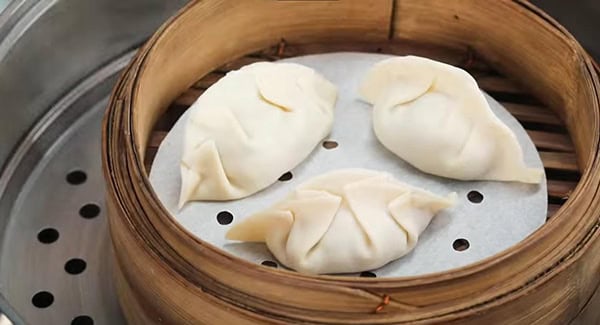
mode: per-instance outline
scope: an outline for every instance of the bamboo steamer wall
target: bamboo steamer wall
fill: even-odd
[[[600,322],[598,286],[600,282],[599,196],[600,180],[598,156],[600,105],[598,75],[589,57],[574,39],[553,20],[525,1],[345,0],[334,1],[204,0],[191,3],[161,28],[140,51],[115,88],[104,123],[103,150],[111,232],[117,263],[115,276],[124,312],[130,323],[283,323],[298,322],[321,323],[434,323],[479,324],[486,322],[509,324],[533,323],[548,324],[592,324]],[[241,260],[213,247],[188,233],[160,205],[147,179],[147,148],[153,145],[153,131],[171,103],[202,77],[226,63],[250,53],[270,48],[275,44],[283,44],[307,53],[350,49],[401,54],[414,53],[447,58],[448,53],[468,56],[474,53],[492,67],[521,84],[558,115],[569,132],[578,164],[570,163],[582,176],[564,203],[543,227],[518,245],[493,257],[460,269],[419,277],[388,279],[374,279],[328,276],[306,276],[287,271],[275,270]],[[385,305],[380,313],[373,312],[379,305]]]

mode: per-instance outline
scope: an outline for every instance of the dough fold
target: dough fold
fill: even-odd
[[[331,130],[337,93],[336,87],[312,69],[298,64],[261,62],[249,65],[229,73],[204,92],[193,105],[185,128],[183,153],[180,168],[181,178],[180,207],[190,200],[228,200],[246,197],[271,185],[283,174],[302,162]]]
[[[430,174],[461,180],[482,180],[515,181],[527,183],[539,183],[544,175],[544,170],[536,168],[529,168],[525,165],[521,147],[512,131],[499,119],[495,116],[473,77],[463,70],[453,66],[425,58],[413,56],[386,59],[374,65],[362,83],[359,91],[364,100],[373,104],[373,125],[376,136],[385,147],[407,162],[420,170]]]
[[[455,192],[444,198],[397,181],[390,174],[362,169],[346,169],[332,172],[313,178],[300,186],[287,197],[270,208],[253,215],[234,225],[227,234],[227,239],[240,241],[265,242],[269,249],[282,264],[303,273],[313,274],[348,273],[376,269],[410,252],[416,245],[420,235],[439,211],[453,206],[456,198]]]

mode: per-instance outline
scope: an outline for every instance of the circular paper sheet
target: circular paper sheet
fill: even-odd
[[[473,263],[506,249],[522,240],[545,223],[547,208],[546,180],[537,185],[508,182],[474,181],[457,181],[425,174],[412,167],[390,152],[379,143],[372,130],[371,106],[358,99],[358,86],[366,72],[375,63],[390,56],[386,55],[362,53],[332,53],[291,58],[283,61],[299,63],[314,68],[337,86],[339,93],[336,108],[334,125],[329,139],[337,142],[339,147],[329,150],[319,144],[308,158],[292,170],[293,178],[288,181],[279,181],[262,191],[244,199],[226,202],[189,202],[181,211],[177,208],[180,186],[180,162],[185,124],[189,110],[180,118],[161,144],[154,161],[150,176],[150,180],[159,198],[168,211],[189,231],[203,240],[244,259],[258,263],[267,260],[276,261],[264,244],[227,242],[224,235],[232,225],[282,199],[298,185],[314,176],[342,168],[363,168],[389,172],[401,181],[444,196],[451,192],[457,192],[459,197],[456,207],[437,215],[421,236],[415,249],[407,255],[373,272],[379,277],[411,276],[443,271]],[[486,95],[493,111],[516,135],[523,149],[527,166],[543,168],[542,162],[534,145],[518,121],[497,102]],[[218,224],[216,215],[221,211],[230,211],[234,216],[233,224],[225,225]],[[482,203],[476,204],[468,201],[467,194],[474,189],[484,196]],[[458,239],[466,239],[470,245],[466,250],[458,251],[453,248],[453,243]]]

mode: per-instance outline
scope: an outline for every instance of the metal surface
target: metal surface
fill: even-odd
[[[282,61],[301,63],[318,71],[338,87],[338,101],[336,105],[334,125],[329,139],[337,141],[339,147],[329,150],[318,146],[308,158],[292,170],[293,178],[287,181],[280,181],[260,192],[243,199],[224,202],[190,202],[180,211],[177,206],[180,187],[179,167],[185,126],[189,110],[180,118],[159,148],[151,170],[150,179],[161,201],[183,226],[200,238],[235,255],[257,263],[274,260],[265,245],[259,244],[227,242],[224,235],[231,225],[222,225],[216,219],[220,211],[228,211],[234,215],[233,224],[253,213],[261,211],[282,199],[299,184],[315,176],[333,170],[345,168],[365,168],[392,173],[399,180],[443,196],[457,191],[459,198],[455,207],[437,215],[423,234],[413,252],[373,272],[379,277],[411,276],[444,271],[470,264],[500,252],[519,242],[545,223],[547,208],[547,192],[545,179],[541,184],[535,185],[510,182],[492,182],[488,181],[470,182],[452,180],[422,173],[401,160],[382,146],[372,131],[371,106],[358,99],[357,90],[363,77],[373,64],[390,56],[378,54],[356,53],[333,53],[291,58]],[[519,122],[499,104],[488,96],[492,110],[516,135],[523,149],[526,163],[531,167],[544,168],[535,146]],[[483,202],[473,203],[466,198],[472,189],[484,195]],[[470,247],[460,251],[452,246],[468,243]]]
[[[67,202],[92,196],[97,200],[102,199],[101,174],[97,167],[99,147],[67,153],[76,141],[99,141],[98,134],[86,133],[67,139],[78,132],[99,130],[99,120],[103,107],[100,103],[109,93],[116,78],[115,65],[98,73],[94,72],[137,47],[166,19],[188,1],[181,0],[12,0],[0,14],[0,197],[0,311],[17,324],[68,324],[77,313],[92,313],[98,316],[94,324],[113,323],[110,312],[99,312],[103,309],[114,309],[116,302],[113,296],[105,302],[99,293],[112,286],[97,283],[96,277],[108,278],[107,265],[99,263],[99,252],[105,252],[107,240],[102,216],[83,224],[77,214],[77,209],[67,214]],[[91,167],[86,185],[75,188],[64,187],[64,175],[42,186],[42,181],[58,162]],[[80,275],[65,277],[64,258],[80,255],[89,259],[86,271]],[[32,294],[44,287],[56,290],[54,304],[44,309],[32,308]],[[61,231],[61,238],[54,244],[40,245],[36,238],[37,231],[51,223]],[[43,192],[47,193],[35,201],[25,197]],[[125,58],[116,65],[123,67]]]
[[[104,183],[101,170],[100,149],[100,126],[108,94],[120,71],[132,57],[130,53],[99,71],[83,82],[52,108],[26,138],[9,163],[0,181],[0,206],[12,205],[0,260],[0,287],[5,298],[28,324],[69,324],[75,317],[82,316],[92,317],[96,324],[119,324],[122,320],[111,280],[111,256],[104,207]],[[86,173],[85,181],[80,184],[72,184],[66,179],[69,173],[76,170]],[[57,230],[58,237],[55,242],[43,235],[47,229]],[[85,262],[85,268],[81,271],[81,262],[66,264],[75,258]],[[44,307],[48,302],[48,295],[37,295],[41,292],[48,292],[53,300],[49,306]],[[94,210],[95,206],[100,208],[99,215]]]
[[[77,85],[77,83],[99,67],[131,49],[137,47],[168,17],[185,2],[180,0],[102,0],[43,0],[35,2],[10,29],[0,43],[0,97],[2,104],[2,117],[0,121],[0,137],[3,142],[0,148],[0,166],[23,135],[60,97]],[[27,6],[32,1],[21,1]]]
[[[6,8],[9,3],[9,0],[0,0],[0,12],[1,12]],[[1,321],[0,324],[2,324]]]

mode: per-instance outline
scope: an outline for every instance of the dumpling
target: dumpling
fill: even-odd
[[[376,64],[367,74],[359,90],[362,98],[373,105],[373,125],[376,136],[385,147],[407,162],[424,172],[445,177],[463,180],[484,180],[515,181],[527,183],[539,183],[543,176],[543,169],[529,168],[524,163],[522,150],[513,132],[494,115],[476,82],[466,71],[443,63],[416,56],[406,56],[387,59]]]
[[[337,91],[335,86],[312,69],[298,64],[261,62],[252,64],[229,73],[204,92],[192,106],[190,115],[185,128],[183,153],[181,160],[181,178],[180,207],[190,200],[230,200],[248,196],[272,184],[284,173],[293,168],[305,159],[320,141],[330,133],[332,127]]]
[[[281,263],[300,272],[309,274],[348,273],[376,269],[410,252],[415,246],[419,237],[436,213],[454,204],[456,194],[452,193],[447,199],[422,190],[411,187],[396,180],[390,174],[363,169],[346,169],[327,173],[314,178],[301,185],[285,199],[266,210],[251,216],[232,227],[225,236],[230,240],[257,242],[265,242],[269,249]]]

